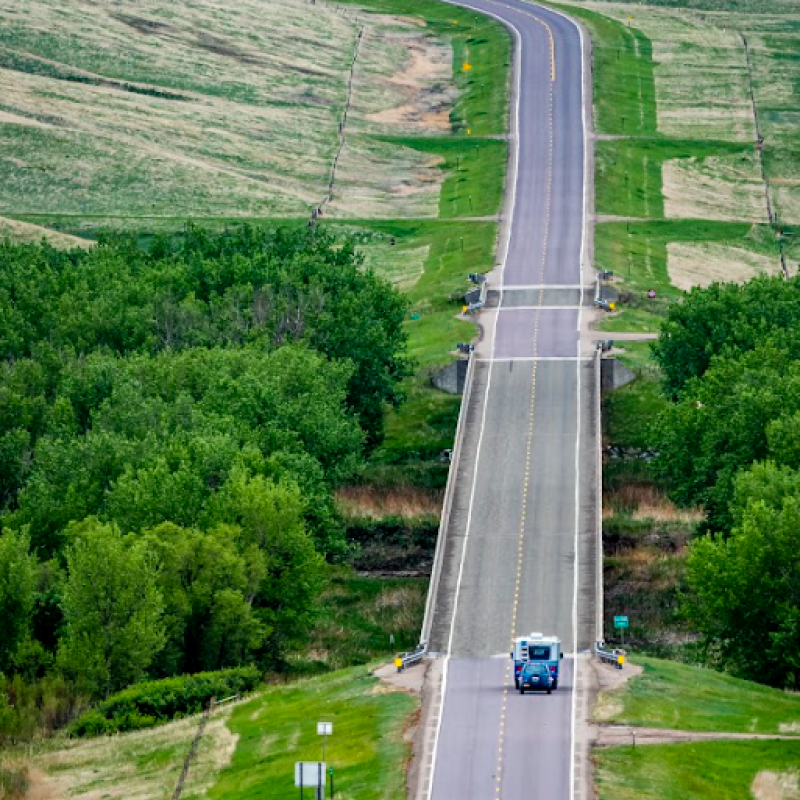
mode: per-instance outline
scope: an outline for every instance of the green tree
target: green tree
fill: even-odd
[[[706,508],[708,530],[726,533],[731,527],[730,504],[733,497],[734,478],[739,470],[770,456],[770,438],[767,431],[773,430],[773,443],[779,430],[777,421],[794,416],[800,405],[800,362],[794,360],[792,355],[768,344],[753,350],[728,357],[718,357],[701,378],[695,378],[686,385],[677,402],[666,409],[656,421],[654,432],[659,455],[653,464],[656,474],[666,481],[672,497],[682,505],[702,505]]]
[[[738,478],[735,517],[737,523],[727,538],[705,536],[691,545],[687,565],[687,585],[686,608],[690,619],[703,635],[710,652],[724,665],[743,677],[781,687],[800,688],[800,490],[800,475],[788,468],[768,464],[756,466]]]
[[[64,635],[60,643],[58,658],[61,668],[76,680],[79,686],[95,696],[106,696],[142,678],[164,644],[163,599],[157,585],[157,573],[153,558],[144,541],[122,536],[116,527],[88,519],[68,527],[67,536],[73,541],[66,550],[67,580],[62,592],[61,601],[64,618]]]
[[[0,639],[0,672],[8,668],[18,648],[26,639],[30,632],[32,616],[36,595],[37,560],[30,552],[30,539],[26,532],[17,532],[7,529],[0,536],[0,619],[3,627]]]
[[[302,495],[296,485],[285,481],[276,483],[261,476],[248,476],[244,470],[236,469],[231,479],[215,498],[211,512],[216,518],[237,525],[240,530],[240,546],[245,551],[253,546],[264,556],[263,574],[252,601],[256,616],[269,633],[261,652],[263,662],[279,662],[290,645],[302,642],[316,615],[316,600],[324,582],[323,562],[306,528]]]
[[[189,672],[214,670],[250,663],[269,632],[253,615],[252,602],[264,577],[264,557],[256,547],[239,552],[239,530],[231,526],[218,526],[208,531],[182,528],[171,523],[165,523],[144,534],[150,550],[157,555],[159,564],[158,585],[164,598],[165,610],[164,618],[167,641],[154,666],[159,675],[168,676]]]
[[[654,356],[662,370],[667,396],[677,398],[689,381],[702,376],[711,365],[715,356],[748,352],[761,344],[774,332],[780,332],[782,336],[800,323],[800,276],[785,281],[781,278],[764,276],[742,284],[728,283],[693,289],[684,300],[671,306],[657,341],[653,345]]]

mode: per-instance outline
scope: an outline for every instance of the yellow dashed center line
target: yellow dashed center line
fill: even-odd
[[[550,51],[551,82],[555,82],[556,78],[555,42],[552,30],[548,24],[543,19],[532,13],[519,8],[510,6],[496,0],[488,0],[491,4],[507,8],[531,18],[544,27],[548,35]]]
[[[525,532],[534,424],[536,397],[537,359],[532,364],[531,393],[522,496],[518,541],[517,568],[511,617],[510,647],[513,651],[513,642],[517,632],[517,615],[520,598],[520,588],[524,557]],[[515,9],[539,22],[547,31],[550,43],[551,73],[548,118],[548,150],[545,207],[545,220],[540,268],[538,306],[544,305],[545,271],[547,258],[552,199],[554,132],[554,90],[553,85],[556,79],[555,46],[552,30],[543,20],[531,13]],[[498,737],[497,767],[495,777],[495,800],[501,798],[503,772],[505,720],[508,696],[513,684],[513,661],[506,669]],[[536,313],[534,324],[534,357],[538,355],[540,313]],[[506,5],[493,0],[488,0],[496,5]]]

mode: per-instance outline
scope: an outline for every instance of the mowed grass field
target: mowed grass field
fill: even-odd
[[[719,280],[744,281],[759,273],[780,271],[780,229],[800,223],[800,117],[792,97],[800,83],[800,7],[790,2],[718,2],[714,0],[658,0],[645,4],[595,1],[560,6],[586,24],[594,45],[596,155],[597,267],[615,271],[624,294],[620,312],[601,324],[608,331],[657,331],[667,303],[689,288]],[[754,98],[764,143],[763,159],[778,223],[770,227],[750,93],[745,40],[748,44]],[[784,241],[790,272],[797,270],[797,247],[792,238]],[[660,303],[645,302],[646,290],[656,288]]]
[[[432,111],[449,105],[457,93],[451,79],[452,48],[445,41],[429,36],[419,22],[346,10],[332,4],[285,0],[221,4],[206,0],[191,0],[178,11],[167,2],[122,3],[99,7],[83,0],[33,0],[22,15],[10,7],[0,10],[0,75],[6,88],[0,101],[0,179],[3,183],[0,216],[62,214],[77,217],[226,217],[306,214],[325,195],[346,101],[350,67],[358,44],[359,58],[354,76],[350,139],[342,156],[333,213],[363,216],[437,216],[440,178],[436,158],[368,135],[375,132],[441,131],[443,126]],[[389,126],[375,117],[401,106],[410,108],[417,121],[395,118]]]

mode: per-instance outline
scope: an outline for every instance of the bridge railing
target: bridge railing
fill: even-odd
[[[474,355],[470,354],[468,367],[457,425],[454,447],[451,457],[433,563],[420,639],[420,646],[426,649],[430,638],[434,608],[443,565],[447,534],[464,434],[465,422],[472,392],[475,363]]]
[[[625,650],[618,648],[611,649],[606,647],[605,642],[596,642],[594,650],[596,655],[601,661],[615,665],[618,669],[622,669],[627,654]]]
[[[427,646],[426,642],[421,642],[414,650],[400,654],[395,660],[395,664],[399,672],[422,661],[427,652]]]

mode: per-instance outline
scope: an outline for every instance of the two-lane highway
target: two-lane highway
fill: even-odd
[[[565,800],[573,796],[575,694],[573,686],[577,654],[589,646],[595,634],[596,494],[594,363],[581,355],[580,337],[586,209],[586,146],[583,45],[579,27],[557,12],[516,0],[466,0],[459,4],[500,19],[513,31],[515,40],[514,89],[512,100],[512,155],[507,194],[508,235],[500,276],[491,285],[497,301],[482,320],[491,333],[477,354],[472,390],[464,414],[464,428],[449,517],[445,524],[440,573],[427,626],[429,649],[445,659],[440,708],[427,795],[434,800],[538,800]],[[567,653],[558,690],[550,696],[515,694],[509,656],[511,638],[533,631],[559,635]]]

